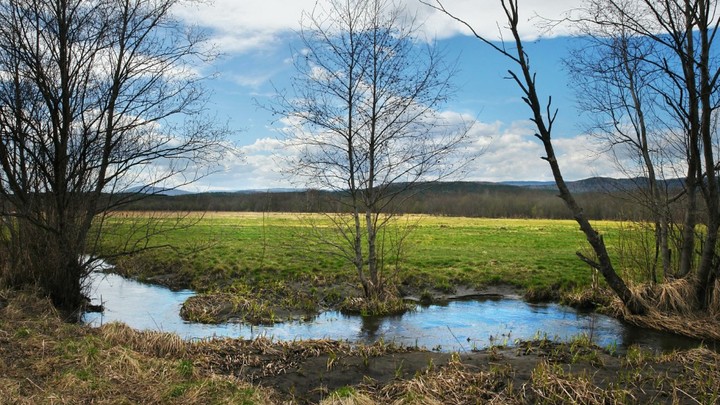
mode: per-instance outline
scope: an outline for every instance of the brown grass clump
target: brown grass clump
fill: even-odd
[[[137,331],[122,323],[117,322],[113,322],[104,325],[99,328],[99,332],[105,339],[114,344],[121,345],[125,345],[137,351],[161,357],[170,356],[177,357],[185,355],[187,343],[181,339],[178,335],[171,333],[155,331]]]
[[[145,404],[186,403],[276,403],[273,391],[236,380],[234,377],[213,375],[196,366],[194,360],[183,357],[187,345],[173,335],[154,332],[137,332],[121,324],[109,324],[97,330],[83,325],[65,323],[48,301],[23,292],[7,293],[7,305],[0,309],[0,404],[77,403],[141,403]]]
[[[532,372],[530,384],[523,385],[522,394],[525,403],[564,404],[570,403],[592,405],[601,405],[609,403],[626,403],[632,400],[630,392],[625,390],[617,391],[601,389],[594,384],[589,377],[582,375],[574,375],[566,373],[560,366],[551,364],[546,361],[541,361]]]
[[[607,312],[632,324],[645,328],[670,332],[693,338],[708,340],[720,341],[720,326],[718,316],[720,305],[720,292],[718,282],[712,290],[711,303],[708,311],[699,313],[696,309],[698,306],[693,285],[688,280],[680,279],[653,286],[647,285],[631,287],[635,299],[641,300],[648,311],[645,315],[632,315],[618,298],[614,298],[611,304],[607,308]]]
[[[377,403],[396,404],[472,404],[476,403],[497,404],[512,404],[517,402],[512,395],[512,386],[509,368],[499,368],[488,371],[477,370],[458,361],[450,361],[448,365],[429,371],[410,380],[397,381],[379,389],[366,386],[362,388],[370,393]]]
[[[53,319],[58,318],[60,315],[53,305],[49,298],[39,298],[36,291],[12,291],[8,290],[3,292],[2,298],[5,303],[2,307],[4,319],[16,321],[31,318],[36,319],[49,317]]]
[[[694,285],[686,279],[676,279],[662,283],[653,285],[644,285],[635,287],[633,292],[636,296],[640,297],[651,306],[659,311],[684,315],[692,314],[698,305],[695,296]]]

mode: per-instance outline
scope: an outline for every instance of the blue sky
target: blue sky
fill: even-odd
[[[227,120],[233,132],[231,139],[239,153],[228,157],[220,164],[219,171],[196,184],[196,190],[229,190],[298,187],[276,169],[282,164],[281,156],[289,152],[283,148],[271,115],[257,105],[266,104],[277,88],[284,89],[294,72],[291,60],[302,10],[311,11],[316,0],[216,0],[210,4],[197,5],[176,11],[182,19],[208,30],[212,42],[224,55],[207,69],[217,71],[217,77],[208,83],[212,95],[209,107],[219,120]],[[487,151],[469,167],[469,173],[462,179],[476,181],[551,180],[552,176],[543,156],[542,146],[533,136],[529,111],[520,98],[520,91],[512,81],[505,79],[510,63],[473,37],[459,24],[415,0],[402,0],[408,11],[416,14],[424,23],[425,36],[436,38],[437,46],[444,48],[448,57],[457,59],[460,71],[453,79],[459,91],[444,110],[476,121],[472,131],[474,146]],[[591,138],[583,134],[574,99],[562,61],[570,48],[578,45],[578,40],[569,35],[569,27],[559,26],[549,33],[539,30],[536,15],[556,19],[579,3],[571,0],[521,0],[522,31],[533,66],[537,73],[539,88],[544,97],[552,95],[554,104],[560,111],[554,134],[557,152],[567,179],[572,180],[598,175],[620,177],[610,160],[594,154]],[[498,25],[503,26],[503,16],[498,0],[444,0],[446,8],[472,23],[476,30],[492,39],[499,39]]]

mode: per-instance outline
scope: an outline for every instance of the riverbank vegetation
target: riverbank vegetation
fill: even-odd
[[[368,346],[328,341],[274,342],[268,339],[219,339],[189,342],[169,333],[135,331],[122,324],[113,323],[97,328],[67,323],[47,299],[37,298],[34,293],[2,290],[0,294],[0,404],[81,403],[208,403],[277,404],[281,403],[364,404],[417,403],[445,404],[504,403],[512,404],[615,403],[716,403],[720,398],[720,354],[704,347],[663,354],[632,346],[621,353],[617,347],[599,348],[589,338],[581,336],[565,344],[542,339],[517,343],[515,347],[493,347],[477,352],[447,353],[430,352],[381,342]]]
[[[345,263],[312,237],[318,229],[325,229],[329,238],[333,233],[329,220],[319,214],[263,213],[199,213],[195,225],[187,229],[177,229],[154,238],[150,250],[117,261],[118,271],[126,275],[176,288],[191,288],[201,291],[230,288],[236,283],[277,282],[310,279],[319,281],[350,280],[351,271]],[[397,226],[412,227],[413,231],[408,238],[406,254],[401,259],[397,284],[451,291],[459,285],[478,287],[496,284],[511,284],[523,289],[559,287],[565,289],[590,286],[593,279],[591,268],[577,259],[574,252],[583,246],[582,235],[573,221],[468,218],[406,215],[397,218]],[[109,220],[105,225],[109,235],[118,235],[117,240],[109,236],[102,244],[104,254],[112,255],[118,244],[127,240],[124,217],[114,228]],[[598,223],[606,232],[608,243],[615,247],[615,253],[619,254],[623,223],[606,221]],[[627,272],[636,271],[628,265]],[[143,229],[132,229],[142,234]],[[120,215],[143,215],[138,213]]]
[[[418,214],[457,217],[556,219],[574,219],[557,195],[554,184],[543,184],[532,187],[497,183],[449,181],[433,183],[418,184],[415,191],[406,193],[396,204],[396,212],[404,214]],[[338,204],[337,198],[330,198],[328,191],[309,190],[261,191],[192,193],[188,194],[150,195],[142,200],[128,205],[125,209],[141,211],[252,212],[274,212],[317,213],[342,211],[342,205]],[[589,217],[594,220],[651,220],[652,216],[647,208],[637,203],[639,185],[646,181],[640,178],[634,179],[591,178],[569,183],[569,187],[577,192],[577,197]],[[672,189],[681,189],[681,181],[675,180],[666,185]]]
[[[149,250],[116,260],[116,271],[126,276],[175,288],[190,288],[204,294],[188,302],[183,313],[193,320],[220,321],[233,317],[265,323],[272,320],[302,317],[302,313],[314,313],[323,308],[343,309],[355,312],[367,310],[356,306],[360,286],[351,267],[315,237],[317,232],[325,232],[325,241],[338,237],[328,218],[319,214],[257,213],[207,213],[194,219],[194,227],[177,229],[154,238]],[[413,228],[406,240],[404,255],[399,258],[392,284],[397,296],[410,296],[424,300],[503,288],[535,300],[561,299],[560,295],[593,286],[593,271],[572,254],[582,246],[582,237],[572,221],[460,218],[405,215],[397,218],[393,226]],[[113,228],[113,221],[106,221],[107,235],[118,235],[102,241],[103,253],[112,256],[118,243],[128,240],[128,232],[146,233],[142,228],[127,228],[127,215],[143,217],[143,213],[126,213]],[[622,223],[604,222],[609,241],[620,247]],[[637,272],[629,266],[627,272]]]

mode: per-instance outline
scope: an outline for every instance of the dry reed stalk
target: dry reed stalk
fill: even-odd
[[[660,284],[654,286],[655,290],[655,307],[661,311],[685,315],[691,314],[698,305],[696,298],[694,285],[686,279],[678,279]]]
[[[634,325],[646,328],[665,331],[699,339],[706,339],[720,341],[720,326],[717,320],[706,315],[679,315],[662,313],[656,310],[651,310],[645,315],[641,316],[626,314],[623,317],[624,320]]]
[[[137,331],[124,324],[116,322],[112,322],[104,325],[99,329],[102,336],[107,340],[115,344],[126,345],[138,351],[151,354],[162,357],[167,356],[173,356],[177,357],[185,354],[187,350],[187,343],[181,339],[178,335],[172,333],[153,331]]]
[[[543,359],[532,372],[530,383],[523,385],[522,390],[523,403],[530,403],[565,404],[567,403],[590,405],[602,405],[608,403],[618,403],[620,400],[613,391],[606,391],[593,384],[587,377],[580,375],[566,375],[561,368],[552,365]],[[620,396],[625,399],[631,394],[627,391],[622,391]]]
[[[451,362],[446,366],[426,373],[409,380],[398,381],[385,386],[374,392],[374,398],[381,403],[404,404],[473,404],[477,403],[494,404],[510,404],[515,403],[515,399],[507,392],[508,387],[507,382],[508,376],[502,373],[472,370],[458,362]]]

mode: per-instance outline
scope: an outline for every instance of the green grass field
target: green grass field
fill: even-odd
[[[404,216],[399,221],[413,226],[400,264],[399,281],[423,287],[449,289],[457,285],[476,287],[494,284],[509,284],[524,288],[567,288],[590,285],[591,270],[575,256],[575,252],[581,249],[587,250],[586,243],[575,222],[559,220],[490,219],[422,216]],[[168,247],[147,251],[124,263],[125,271],[142,279],[152,275],[172,273],[181,274],[189,287],[199,290],[223,289],[237,282],[266,282],[296,280],[351,280],[355,273],[348,262],[332,253],[311,234],[318,229],[332,237],[330,222],[321,216],[274,213],[207,213],[193,227],[170,231],[151,239],[151,245]],[[109,228],[116,236],[107,238],[104,245],[105,252],[112,251],[131,231],[126,220],[111,220]],[[622,224],[614,222],[601,222],[594,224],[604,235],[611,253],[616,250]],[[159,222],[171,223],[170,218]]]

